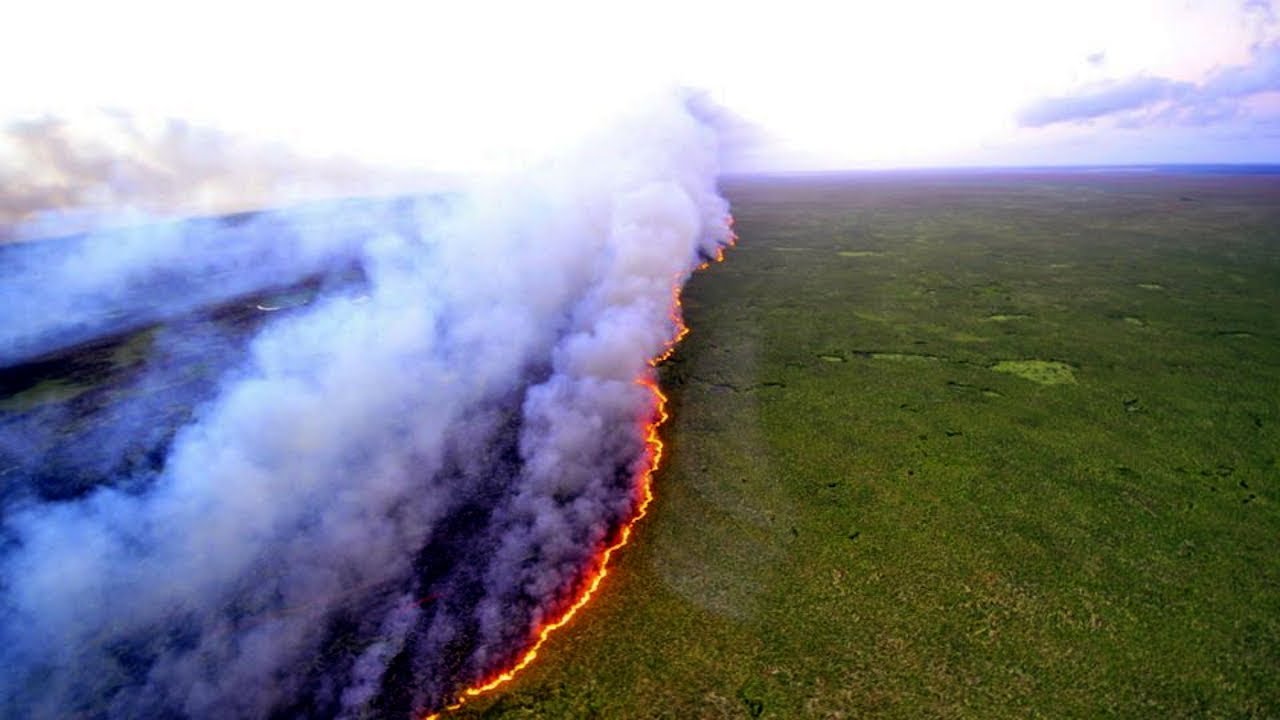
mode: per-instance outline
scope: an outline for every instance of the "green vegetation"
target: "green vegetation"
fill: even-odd
[[[23,412],[43,405],[47,403],[57,403],[70,401],[90,389],[90,386],[78,384],[59,379],[41,381],[27,389],[12,395],[0,399],[0,412]]]
[[[1070,176],[821,178],[744,182],[729,188],[742,240],[726,261],[695,278],[684,297],[691,334],[661,372],[673,410],[655,504],[592,605],[544,647],[537,662],[502,692],[467,704],[456,718],[1271,717],[1280,715],[1280,225],[1280,188],[1269,178],[1074,175]]]
[[[992,371],[1012,374],[1044,385],[1065,384],[1072,384],[1076,382],[1073,370],[1070,365],[1061,362],[1040,360],[1006,360],[998,362],[991,366]]]

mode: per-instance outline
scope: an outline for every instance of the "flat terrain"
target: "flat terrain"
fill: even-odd
[[[726,185],[742,240],[725,261],[694,277],[684,296],[690,335],[660,371],[672,413],[655,501],[592,604],[544,646],[537,661],[512,683],[452,714],[456,718],[1280,717],[1280,177],[1194,174],[1026,173],[908,174],[741,179]],[[264,289],[0,371],[0,510],[29,492],[47,501],[80,497],[110,477],[143,485],[162,469],[167,444],[237,363],[256,328],[304,308],[329,280],[313,277],[288,288]]]
[[[742,241],[725,262],[695,277],[684,298],[691,334],[661,372],[671,398],[667,461],[657,479],[657,499],[593,605],[545,646],[537,662],[503,691],[466,705],[456,717],[746,718],[841,717],[1280,717],[1280,178],[1201,175],[1028,174],[894,175],[741,180],[727,185]]]

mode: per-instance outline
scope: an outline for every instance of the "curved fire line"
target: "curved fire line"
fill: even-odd
[[[657,429],[670,418],[665,408],[667,399],[659,387],[653,369],[671,356],[676,346],[690,331],[683,321],[680,293],[681,285],[673,286],[671,316],[675,330],[663,351],[649,361],[650,368],[634,381],[649,390],[654,401],[651,412],[643,424],[645,449],[641,459],[643,468],[637,480],[637,490],[640,498],[634,514],[622,523],[616,539],[603,550],[593,571],[582,584],[581,592],[562,614],[552,621],[542,625],[534,634],[534,641],[512,666],[461,691],[454,702],[442,710],[426,715],[422,720],[437,720],[445,713],[459,709],[470,699],[484,695],[509,682],[536,659],[541,648],[553,633],[570,622],[579,610],[588,604],[609,572],[609,562],[614,552],[628,544],[634,526],[645,516],[654,496],[652,488],[653,476],[660,464],[663,446]],[[724,247],[720,247],[714,258],[697,265],[698,271],[724,259]],[[727,247],[736,244],[737,236],[732,234],[733,218],[726,219],[731,232]]]

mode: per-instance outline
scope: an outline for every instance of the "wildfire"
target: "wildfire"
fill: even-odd
[[[539,651],[550,635],[570,621],[578,611],[588,603],[609,572],[609,562],[612,554],[628,542],[634,525],[646,515],[648,507],[654,497],[652,490],[652,477],[661,460],[663,445],[657,430],[669,417],[665,409],[667,398],[658,387],[656,381],[648,373],[635,381],[650,392],[654,400],[654,412],[645,426],[645,450],[642,459],[642,471],[638,480],[639,501],[634,515],[623,524],[616,540],[602,552],[594,572],[585,583],[580,595],[557,619],[540,627],[533,645],[508,669],[487,680],[464,690],[456,703],[447,707],[446,711],[457,710],[468,699],[487,693],[506,683],[536,659]],[[440,717],[440,712],[428,716],[423,720],[435,720]]]
[[[655,367],[665,361],[671,356],[679,342],[688,334],[689,330],[683,321],[682,307],[680,296],[680,287],[677,283],[673,288],[669,317],[674,328],[671,339],[667,341],[663,351],[649,361],[650,366]],[[644,378],[637,381],[638,383],[645,384]]]
[[[609,562],[613,553],[628,543],[635,524],[644,517],[654,496],[652,488],[653,475],[661,461],[663,446],[658,429],[669,417],[666,408],[667,397],[661,391],[652,371],[646,370],[635,382],[649,391],[653,399],[653,410],[643,425],[645,448],[641,461],[642,469],[637,480],[638,502],[635,513],[621,526],[616,540],[602,551],[595,569],[584,584],[580,595],[558,618],[541,626],[532,645],[512,666],[492,677],[463,690],[454,703],[446,707],[444,712],[457,710],[469,699],[485,694],[510,681],[537,658],[539,650],[553,633],[568,623],[580,609],[587,605],[609,572]],[[673,285],[670,315],[674,328],[673,334],[661,353],[649,361],[650,367],[655,367],[670,357],[679,341],[690,331],[683,321],[679,282]],[[719,248],[713,260],[700,264],[699,271],[724,258],[724,248]],[[730,215],[726,222],[731,231],[727,247],[736,244],[737,236],[732,233],[733,219]],[[423,720],[438,720],[442,712],[427,715]]]
[[[733,229],[735,222],[733,217],[730,215],[725,217],[725,224],[729,232],[729,237],[726,243],[716,249],[716,253],[714,257],[701,263],[696,270],[703,270],[709,267],[711,264],[721,262],[724,258],[724,254],[727,248],[735,246],[737,242],[738,238]]]

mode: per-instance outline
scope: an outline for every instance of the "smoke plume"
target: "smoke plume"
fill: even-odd
[[[443,176],[376,167],[337,156],[305,157],[279,143],[261,141],[176,118],[153,118],[118,110],[99,111],[63,116],[47,115],[11,122],[0,131],[0,242],[33,239],[112,226],[138,225],[142,220],[245,211],[315,199],[377,194],[389,189],[435,187],[444,182]]]
[[[346,279],[321,283],[312,305],[264,324],[242,352],[200,349],[226,358],[223,380],[165,445],[163,462],[149,475],[116,471],[87,492],[52,499],[29,468],[6,475],[0,554],[0,713],[10,717],[315,717],[404,716],[440,708],[467,684],[487,677],[517,656],[539,624],[569,603],[599,551],[637,504],[635,481],[644,453],[643,423],[654,411],[652,394],[637,382],[677,331],[673,297],[695,267],[730,241],[726,203],[715,193],[716,137],[676,98],[659,100],[573,152],[521,174],[448,196],[329,206],[257,216],[239,224],[214,221],[172,224],[54,245],[26,268],[43,273],[39,282],[3,269],[6,364],[114,327],[117,316],[155,322],[222,299],[315,276]],[[0,450],[23,444],[17,434],[40,431],[34,414],[0,418]],[[113,440],[68,451],[98,456],[124,452]]]

